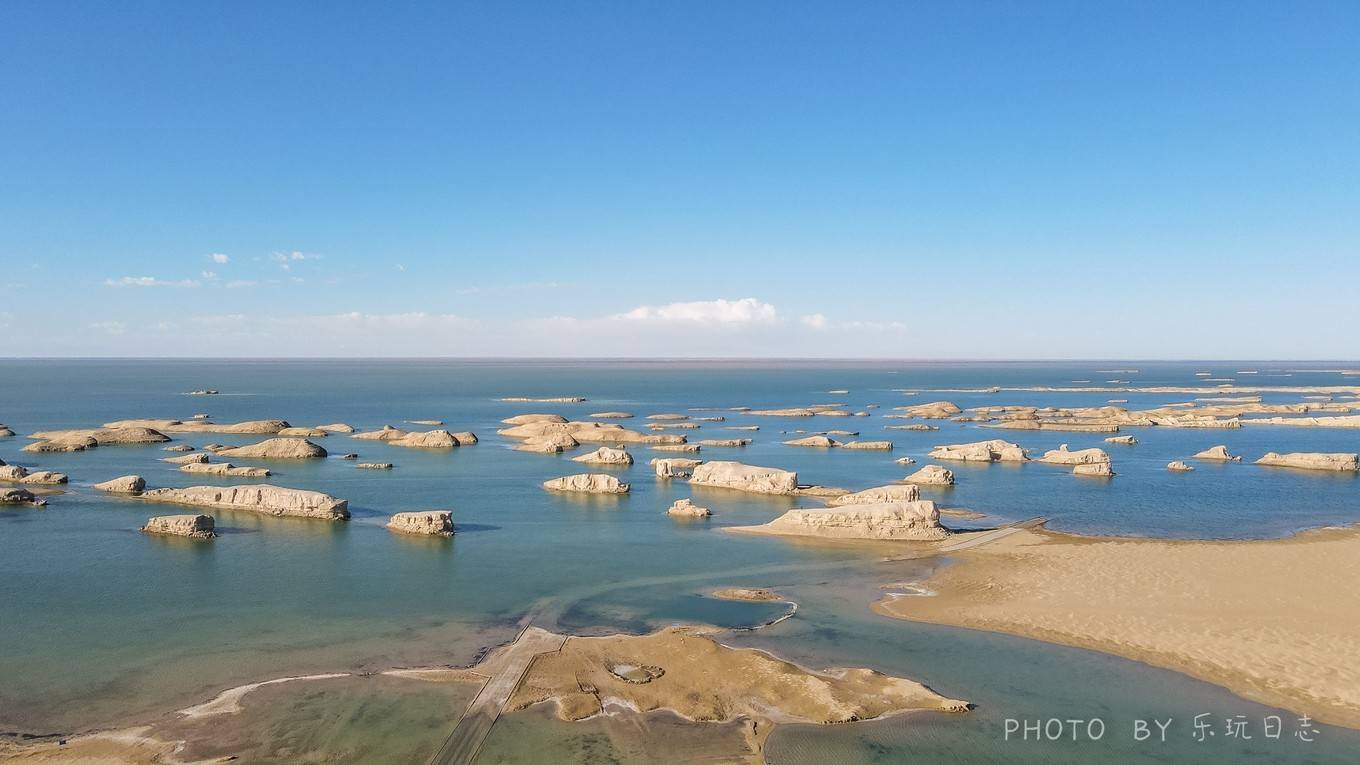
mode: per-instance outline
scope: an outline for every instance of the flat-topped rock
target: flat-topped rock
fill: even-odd
[[[174,419],[132,419],[105,423],[103,427],[107,429],[115,429],[133,427],[143,427],[166,433],[201,433],[259,435],[272,435],[291,426],[286,420],[256,420],[233,423],[212,423],[205,420],[195,420],[185,421]]]
[[[1193,459],[1212,461],[1233,461],[1240,462],[1242,458],[1239,456],[1230,454],[1226,445],[1216,445],[1193,455]]]
[[[689,478],[692,474],[695,467],[702,464],[701,460],[681,458],[654,458],[649,462],[654,468],[657,478]]]
[[[654,451],[685,453],[696,453],[702,450],[699,444],[684,443],[686,444],[678,444],[656,445],[649,447]]]
[[[187,514],[151,517],[141,529],[144,533],[179,536],[196,539],[211,539],[215,537],[215,525],[213,517],[209,515],[196,515]]]
[[[415,419],[411,420],[406,420],[407,423],[425,426],[441,426],[445,424],[444,421],[437,419]]]
[[[498,431],[499,434],[510,438],[521,439],[540,438],[557,434],[568,434],[581,443],[633,443],[656,444],[680,444],[686,441],[684,435],[674,434],[648,434],[626,429],[613,423],[574,421],[565,423],[547,422],[535,422],[518,425]]]
[[[634,461],[632,455],[622,448],[615,448],[602,446],[592,452],[572,458],[573,461],[592,464],[613,465],[631,465]]]
[[[647,416],[647,420],[672,421],[680,421],[690,419],[690,415],[675,413],[661,413]]]
[[[937,465],[927,465],[902,480],[906,483],[920,485],[953,485],[955,481],[952,471]]]
[[[313,459],[326,457],[328,453],[324,448],[304,438],[270,438],[255,444],[224,449],[217,452],[220,456],[234,458],[257,459]]]
[[[1180,460],[1175,460],[1167,464],[1167,470],[1175,472],[1189,472],[1194,470],[1194,468],[1185,462]]]
[[[329,433],[348,434],[354,433],[356,429],[351,425],[344,423],[331,423],[316,426],[316,430],[324,431]]]
[[[6,465],[0,462],[0,481],[37,485],[54,485],[67,483],[69,479],[66,474],[53,471],[30,471],[21,466],[13,465]]]
[[[1105,437],[1104,442],[1113,444],[1126,445],[1134,445],[1138,443],[1137,438],[1132,435],[1124,435],[1122,436],[1118,436],[1106,438]]]
[[[157,489],[143,492],[140,496],[142,500],[206,507],[253,511],[271,515],[332,520],[347,520],[350,516],[346,501],[320,492],[265,485],[224,487],[202,486]]]
[[[603,474],[576,474],[549,480],[543,483],[543,487],[549,491],[606,494],[623,494],[629,492],[629,485],[621,482],[614,476]]]
[[[544,397],[528,397],[518,396],[516,397],[503,397],[497,400],[502,402],[525,403],[581,403],[587,401],[586,397],[570,396]]]
[[[790,495],[796,492],[798,485],[796,472],[773,468],[747,465],[732,461],[710,461],[696,466],[690,480],[691,484],[731,489],[753,493],[781,495]]]
[[[300,438],[325,437],[329,435],[329,432],[318,428],[302,427],[290,427],[280,430],[276,435],[281,437]]]
[[[753,416],[797,417],[814,417],[818,412],[808,408],[783,408],[781,409],[747,410],[746,413]]]
[[[522,451],[553,454],[576,448],[580,445],[576,439],[567,433],[555,433],[548,435],[526,439],[514,447],[515,450]]]
[[[175,457],[161,458],[163,462],[182,465],[186,464],[201,463],[206,463],[210,460],[208,453],[197,452],[190,453]]]
[[[96,439],[90,436],[74,436],[50,440],[39,440],[24,446],[21,451],[36,453],[59,453],[83,451],[97,447],[98,443]]]
[[[917,541],[937,541],[949,537],[949,531],[939,524],[940,514],[933,501],[926,500],[852,505],[834,509],[795,509],[762,526],[738,527],[729,530],[743,532],[842,539]]]
[[[455,527],[452,518],[452,512],[447,510],[435,510],[433,511],[405,512],[393,514],[386,525],[388,529],[398,533],[429,536],[452,537],[455,533]]]
[[[513,416],[508,418],[502,419],[501,423],[508,425],[515,426],[536,423],[552,423],[561,424],[569,422],[565,417],[555,414],[538,414],[532,413]]]
[[[355,469],[375,470],[390,470],[394,468],[393,463],[356,463],[354,466]]]
[[[892,441],[880,440],[858,440],[841,443],[841,448],[851,450],[890,451],[894,449],[894,444]]]
[[[1260,465],[1313,470],[1344,471],[1360,471],[1360,456],[1354,453],[1287,453],[1283,454],[1270,452],[1255,462]]]
[[[411,432],[400,438],[387,440],[389,445],[410,448],[439,449],[455,448],[463,444],[449,431],[442,429],[436,429],[424,432]]]
[[[181,465],[178,470],[187,473],[223,476],[227,477],[256,478],[268,477],[272,474],[267,468],[250,466],[236,466],[231,463],[210,463],[205,462],[192,462]]]
[[[891,415],[889,416],[928,419],[946,419],[962,412],[960,408],[951,402],[947,401],[935,401],[922,404],[894,407],[895,411],[903,413],[899,415]]]
[[[382,429],[376,431],[358,432],[352,434],[352,438],[363,440],[390,441],[406,437],[408,432],[386,424]]]
[[[711,516],[712,512],[707,508],[697,506],[689,499],[678,499],[667,510],[668,515],[676,517],[686,517],[690,518],[707,517]]]
[[[27,503],[38,504],[40,501],[38,497],[26,489],[14,487],[0,487],[0,504],[18,504]]]
[[[827,501],[830,506],[840,506],[864,504],[878,504],[892,502],[911,502],[919,499],[919,487],[915,484],[893,484],[868,489],[831,498]]]
[[[1090,448],[1073,451],[1069,450],[1067,444],[1062,444],[1059,449],[1047,451],[1038,461],[1043,463],[1061,465],[1108,464],[1110,459],[1107,453],[1099,448]]]
[[[1073,474],[1078,476],[1099,477],[1107,478],[1116,475],[1110,463],[1106,462],[1094,462],[1077,464],[1073,466]]]
[[[697,445],[718,448],[737,448],[744,447],[752,443],[752,439],[744,438],[738,438],[734,439],[707,439],[699,441]]]
[[[938,431],[940,427],[922,423],[916,423],[914,424],[908,424],[886,425],[884,429],[892,430],[915,431]]]
[[[970,443],[937,446],[928,453],[932,459],[974,462],[1024,462],[1028,460],[1025,450],[1018,445],[998,439]]]
[[[786,445],[800,447],[825,448],[831,448],[838,447],[842,444],[824,435],[815,435],[797,439],[787,440],[783,442]]]
[[[170,446],[163,447],[162,451],[171,452],[190,452],[194,451],[194,447],[187,444],[173,444]]]
[[[629,419],[635,417],[631,413],[619,411],[608,411],[606,412],[600,412],[589,415],[591,418],[600,419]]]
[[[145,489],[146,484],[144,479],[137,475],[125,475],[100,483],[94,484],[93,488],[100,491],[115,493],[136,494]]]

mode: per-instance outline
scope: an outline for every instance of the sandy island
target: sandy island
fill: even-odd
[[[1181,672],[1227,688],[1248,699],[1308,715],[1331,724],[1360,728],[1360,587],[1360,528],[1311,530],[1288,539],[1264,541],[1187,541],[1080,537],[1043,530],[1027,531],[958,554],[959,563],[939,570],[914,596],[893,594],[874,604],[875,611],[893,617],[1000,632],[1107,652]]]

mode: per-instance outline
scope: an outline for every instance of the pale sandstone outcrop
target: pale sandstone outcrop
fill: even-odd
[[[1125,445],[1134,445],[1138,443],[1136,437],[1132,435],[1124,435],[1122,436],[1117,436],[1104,439],[1106,443]]]
[[[165,447],[161,450],[168,452],[190,452],[194,451],[194,447],[187,444],[173,444],[173,445]]]
[[[607,447],[603,446],[592,452],[572,458],[575,461],[585,463],[611,465],[631,465],[634,461],[633,457],[624,449]]]
[[[433,511],[404,512],[393,514],[386,525],[389,530],[401,533],[417,535],[449,537],[455,535],[455,527],[453,523],[451,511],[443,510]]]
[[[884,426],[884,429],[894,430],[915,431],[938,431],[940,427],[922,423],[915,424],[889,425]]]
[[[1286,417],[1250,418],[1241,420],[1242,425],[1263,425],[1305,427],[1346,428],[1360,428],[1360,415],[1344,415],[1342,416],[1314,417]]]
[[[316,426],[316,429],[330,433],[350,434],[355,432],[355,428],[349,424],[343,423],[330,423]]]
[[[654,458],[649,462],[654,468],[657,478],[690,478],[696,466],[703,464],[701,460],[678,458]]]
[[[97,447],[98,443],[92,436],[79,436],[56,439],[36,441],[23,447],[21,451],[39,453],[56,453],[81,451]]]
[[[753,425],[747,425],[745,426],[728,426],[723,429],[727,430],[744,431],[759,431],[761,426]]]
[[[352,434],[352,438],[363,440],[390,441],[402,438],[408,435],[408,432],[386,424],[382,429],[375,431],[359,432]]]
[[[794,494],[798,488],[797,476],[795,472],[772,468],[747,465],[731,461],[712,461],[695,466],[690,484],[732,489],[754,493],[782,495]]]
[[[803,417],[811,417],[817,414],[814,410],[807,408],[788,408],[784,409],[750,410],[745,413],[755,416]]]
[[[1271,452],[1257,460],[1256,464],[1268,466],[1287,467],[1302,469],[1338,471],[1360,471],[1360,456],[1354,453],[1289,453],[1283,454]]]
[[[289,427],[279,431],[276,435],[280,437],[302,438],[321,437],[326,437],[330,432],[318,428],[300,427]]]
[[[1069,451],[1067,444],[1062,444],[1059,449],[1047,451],[1038,461],[1049,464],[1066,465],[1101,464],[1108,464],[1110,460],[1108,454],[1099,448],[1090,448],[1073,451]]]
[[[1192,471],[1195,469],[1182,460],[1175,460],[1167,464],[1167,469],[1174,472],[1187,472]]]
[[[883,451],[889,451],[893,450],[894,446],[893,442],[884,440],[880,441],[876,440],[867,440],[863,441],[851,441],[842,443],[841,447],[845,449],[856,450]]]
[[[656,431],[670,429],[691,430],[701,428],[699,424],[692,422],[675,422],[671,423],[653,423],[647,426],[649,430]]]
[[[949,401],[936,401],[922,404],[894,407],[894,410],[903,413],[899,415],[889,415],[889,417],[900,418],[945,419],[961,413],[961,408]]]
[[[705,422],[726,422],[726,417],[718,415],[720,416],[702,416],[692,418],[696,421]]]
[[[288,438],[278,437],[267,439],[255,444],[224,449],[217,452],[220,456],[253,459],[306,459],[325,458],[328,453],[324,448],[311,442],[304,438]]]
[[[1230,454],[1226,445],[1217,445],[1193,455],[1193,459],[1213,461],[1242,461],[1240,456]]]
[[[937,465],[927,465],[902,480],[906,483],[920,485],[953,485],[955,481],[952,471]]]
[[[650,415],[646,419],[650,420],[667,421],[679,421],[691,419],[689,415],[674,413],[663,413]]]
[[[588,416],[598,419],[631,419],[634,415],[628,412],[614,411],[604,412],[594,413]]]
[[[102,491],[113,493],[124,493],[133,494],[141,492],[146,487],[145,480],[139,475],[125,475],[100,483],[94,484],[93,488]]]
[[[350,515],[345,501],[320,492],[265,485],[224,487],[202,486],[157,489],[143,492],[140,496],[143,500],[207,507],[254,511],[272,515],[347,521]]]
[[[503,424],[514,426],[543,422],[559,424],[569,422],[566,418],[556,414],[523,414],[514,416],[501,420]]]
[[[919,499],[919,487],[915,484],[896,484],[876,487],[828,499],[828,504],[832,506],[839,506],[865,504],[877,504],[891,502],[911,502]]]
[[[13,465],[5,465],[0,461],[0,481],[12,482],[35,485],[54,485],[67,483],[69,479],[66,474],[52,471],[30,471],[21,466]]]
[[[1024,462],[1028,460],[1025,450],[1016,444],[997,439],[972,443],[938,446],[929,452],[929,456],[934,459],[977,462]]]
[[[840,447],[840,443],[826,436],[818,435],[803,438],[784,441],[785,445],[801,447],[827,448]]]
[[[702,447],[698,444],[687,444],[677,444],[657,445],[650,447],[654,451],[688,453],[698,453]]]
[[[901,465],[908,465],[915,464],[916,460],[911,457],[902,457],[895,460],[895,463]]]
[[[226,424],[216,424],[199,420],[184,421],[172,419],[132,419],[105,423],[103,427],[107,429],[134,427],[148,428],[165,433],[204,433],[254,435],[273,435],[291,425],[285,420],[257,420]]]
[[[701,507],[694,505],[690,499],[678,499],[667,509],[667,514],[671,516],[684,517],[707,517],[713,514],[708,508]]]
[[[699,441],[697,445],[719,448],[731,448],[744,447],[752,443],[752,439],[742,438],[736,439],[707,439]]]
[[[565,396],[561,397],[503,397],[497,400],[502,402],[525,403],[579,403],[587,401],[586,397]]]
[[[933,501],[926,500],[851,505],[835,509],[795,509],[762,526],[732,528],[728,530],[754,533],[805,536],[839,539],[937,541],[949,537],[949,531],[939,524],[940,514]]]
[[[646,434],[626,429],[616,424],[595,422],[574,421],[563,423],[536,422],[515,426],[497,431],[502,436],[519,439],[539,438],[560,433],[566,433],[582,443],[631,443],[654,444],[680,444],[686,441],[685,436],[677,434]]]
[[[629,484],[621,483],[615,476],[603,474],[577,474],[549,480],[543,483],[543,487],[550,491],[613,494],[622,494],[629,492]]]
[[[553,454],[579,447],[579,442],[568,433],[557,433],[544,436],[526,439],[513,448],[519,451]]]
[[[1113,477],[1115,474],[1109,462],[1095,462],[1093,463],[1084,463],[1073,465],[1073,475],[1095,477]]]
[[[357,463],[354,465],[355,469],[378,470],[390,470],[394,468],[393,463]]]
[[[236,466],[230,463],[202,463],[187,463],[180,466],[179,470],[186,473],[248,478],[268,477],[272,474],[267,468],[248,466]]]
[[[207,453],[197,452],[175,457],[162,458],[162,461],[169,463],[182,465],[186,464],[203,463],[209,462],[209,456]]]
[[[187,515],[178,515],[151,517],[140,530],[146,533],[180,536],[197,539],[211,539],[216,536],[213,516],[205,515]]]
[[[449,431],[441,429],[437,429],[424,432],[411,432],[400,438],[387,440],[390,445],[411,448],[440,449],[457,447],[461,445],[458,439]]]
[[[425,426],[441,426],[445,424],[444,421],[436,419],[417,419],[413,420],[406,420],[407,423]]]

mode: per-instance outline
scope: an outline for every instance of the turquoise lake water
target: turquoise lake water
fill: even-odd
[[[480,648],[509,638],[523,613],[539,607],[552,627],[582,633],[644,630],[675,622],[753,625],[781,612],[782,606],[716,601],[702,594],[721,585],[777,586],[802,604],[797,617],[768,630],[731,634],[724,642],[758,645],[811,666],[867,666],[911,677],[979,707],[964,717],[918,715],[853,726],[784,728],[770,740],[771,762],[896,762],[925,752],[925,761],[1179,761],[1350,762],[1360,747],[1358,733],[1320,725],[1317,742],[1190,743],[1187,731],[1161,749],[1135,746],[1125,729],[1134,717],[1262,715],[1269,711],[1212,686],[1117,658],[1014,638],[880,618],[868,609],[880,582],[929,575],[930,562],[878,563],[881,552],[720,533],[721,526],[765,523],[792,506],[820,502],[708,492],[694,495],[716,513],[709,522],[675,522],[663,510],[690,487],[655,480],[645,461],[656,454],[635,446],[638,465],[615,471],[634,488],[628,497],[577,499],[545,493],[541,481],[587,469],[569,458],[515,452],[495,433],[502,418],[526,412],[556,412],[575,419],[606,409],[636,413],[624,426],[645,429],[647,414],[703,407],[783,407],[844,401],[851,410],[879,404],[868,418],[781,419],[720,412],[728,420],[686,432],[693,438],[754,437],[745,449],[706,449],[702,456],[798,470],[801,481],[858,489],[890,482],[911,471],[893,460],[910,455],[924,465],[931,446],[1000,437],[1034,450],[1102,445],[1111,453],[1118,478],[1086,481],[1051,466],[951,465],[959,485],[925,492],[927,498],[988,514],[977,520],[944,519],[954,528],[983,527],[1042,514],[1059,531],[1182,538],[1272,538],[1312,527],[1360,522],[1360,478],[1202,462],[1187,476],[1168,472],[1165,463],[1222,442],[1249,460],[1267,451],[1360,451],[1360,431],[1309,428],[1125,429],[1141,442],[1131,447],[1102,444],[1105,434],[999,431],[940,420],[938,432],[883,431],[891,407],[944,399],[960,405],[1099,405],[1118,397],[1136,409],[1190,400],[1194,395],[1049,392],[895,392],[899,389],[1065,386],[1126,378],[1136,385],[1206,385],[1198,370],[1249,385],[1360,385],[1332,370],[1356,363],[1075,363],[979,364],[740,362],[198,361],[42,361],[0,360],[0,420],[20,435],[0,442],[5,462],[68,472],[73,483],[45,508],[0,509],[0,731],[67,732],[137,721],[245,682],[304,672],[472,662]],[[321,490],[349,500],[354,519],[346,525],[215,512],[221,536],[209,545],[146,537],[136,530],[148,516],[177,510],[97,494],[89,484],[134,472],[156,487],[233,482],[178,473],[158,446],[105,447],[74,454],[23,454],[24,433],[141,417],[186,419],[201,410],[220,422],[280,417],[297,426],[343,421],[363,430],[431,418],[482,437],[479,445],[430,453],[335,435],[316,441],[331,451],[398,465],[392,472],[358,471],[341,459],[267,464],[277,485]],[[1112,730],[1097,744],[1016,744],[1001,741],[1005,717],[1105,717]],[[781,444],[795,430],[850,429],[897,444],[892,453],[795,449]],[[381,527],[391,512],[452,508],[459,534],[451,540],[402,539]],[[586,396],[580,404],[504,403],[502,396]],[[224,435],[173,436],[193,446],[258,440]],[[1266,394],[1267,402],[1300,402],[1301,394]],[[218,388],[218,396],[183,396],[198,388]],[[759,424],[755,434],[723,428]]]

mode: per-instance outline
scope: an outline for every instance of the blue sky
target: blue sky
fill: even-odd
[[[649,3],[64,3],[14,1],[0,5],[0,326],[8,355],[387,355],[856,356],[955,358],[1360,358],[1360,3],[1329,3]]]

